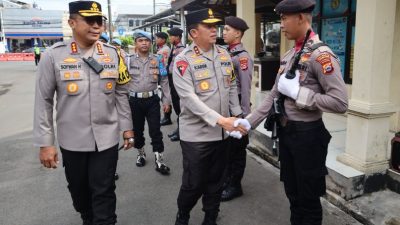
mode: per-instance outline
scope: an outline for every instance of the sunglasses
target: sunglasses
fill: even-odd
[[[103,17],[101,16],[92,16],[88,17],[83,17],[85,21],[88,25],[92,26],[96,23],[101,26],[102,26],[104,21],[103,22]]]

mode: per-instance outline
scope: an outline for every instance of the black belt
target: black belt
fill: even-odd
[[[301,131],[305,131],[313,129],[324,126],[324,124],[322,120],[322,118],[318,119],[319,120],[309,122],[301,121],[294,121],[288,120],[284,129]]]

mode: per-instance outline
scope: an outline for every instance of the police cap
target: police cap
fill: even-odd
[[[179,28],[175,27],[174,27],[172,28],[171,29],[167,31],[170,36],[181,36],[183,32],[184,31]]]
[[[78,14],[82,16],[82,17],[101,16],[103,16],[101,6],[98,2],[94,1],[74,1],[69,3],[69,10],[70,14]]]
[[[279,14],[286,13],[310,13],[312,12],[314,8],[316,3],[315,0],[282,0],[275,8],[275,12]]]
[[[133,34],[133,36],[135,39],[144,37],[150,40],[152,39],[151,36],[152,36],[151,33],[143,31],[144,30],[136,30]]]
[[[100,39],[104,40],[106,43],[109,42],[109,38],[110,39],[108,35],[106,34],[108,33],[102,32],[100,36]]]
[[[210,24],[214,24],[221,21],[222,20],[216,17],[215,18],[214,11],[213,13],[212,9],[203,9],[201,10],[195,11],[190,13],[190,14],[185,15],[187,27],[188,26],[201,23]]]
[[[243,32],[250,28],[248,27],[246,22],[242,19],[237,17],[231,16],[225,18],[225,24],[230,26],[238,30],[241,30]]]
[[[168,34],[164,32],[159,32],[155,34],[155,36],[166,40],[168,38]]]

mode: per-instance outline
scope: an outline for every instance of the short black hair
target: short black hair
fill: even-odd
[[[193,29],[197,29],[199,25],[197,22],[196,24],[192,24],[188,26],[187,25],[188,34],[192,37],[191,33],[189,32]]]
[[[72,14],[70,14],[69,19],[76,19],[79,15],[80,14],[74,13]]]

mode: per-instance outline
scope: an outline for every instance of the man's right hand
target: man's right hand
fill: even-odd
[[[44,147],[40,147],[40,152],[39,156],[41,164],[43,164],[44,167],[49,168],[57,168],[57,166],[59,162],[58,158],[58,154],[55,146],[48,146]]]
[[[234,121],[238,119],[235,117],[231,117],[227,118],[225,117],[221,117],[217,122],[217,124],[223,128],[225,130],[229,132],[231,132],[235,130],[239,131],[242,135],[246,135],[248,130],[243,126],[242,125],[238,125],[236,128],[234,125]]]

